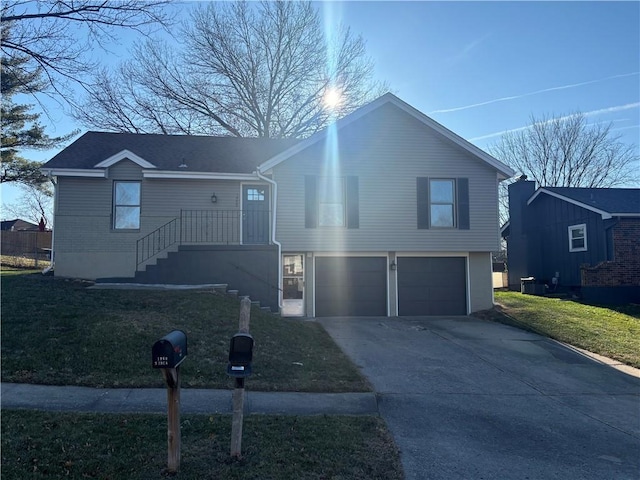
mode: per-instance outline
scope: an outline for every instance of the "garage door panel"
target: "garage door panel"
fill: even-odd
[[[466,259],[462,257],[398,257],[398,295],[399,315],[467,315],[466,298]]]
[[[385,257],[316,257],[316,263],[315,294],[316,316],[387,316],[387,288],[386,269],[387,261]]]

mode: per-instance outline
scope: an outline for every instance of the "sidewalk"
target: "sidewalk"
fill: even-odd
[[[166,413],[167,407],[166,389],[136,388],[109,389],[69,386],[55,386],[8,383],[2,383],[0,392],[2,409],[26,409],[60,411],[120,413]],[[255,392],[247,390],[245,394],[245,414],[307,415],[378,415],[378,407],[375,393],[309,393],[287,392]],[[232,414],[231,390],[196,389],[181,388],[181,413],[218,414]]]

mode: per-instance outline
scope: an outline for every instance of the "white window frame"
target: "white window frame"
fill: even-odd
[[[430,178],[429,181],[428,199],[429,217],[429,227],[436,229],[456,229],[456,207],[457,209],[456,200],[457,202],[456,193],[456,179],[452,178]],[[432,200],[433,188],[433,182],[449,182],[452,186],[452,198],[451,202],[436,202]],[[437,205],[451,206],[451,225],[438,225],[434,224],[434,218],[432,206],[439,206]]]
[[[141,197],[141,181],[119,181],[117,180],[113,182],[113,203],[112,207],[113,225],[112,224],[113,230],[121,231],[132,230],[140,230]],[[137,204],[121,204],[117,203],[117,189],[119,184],[125,184],[125,183],[138,185],[138,193]],[[133,208],[137,208],[138,210],[137,220],[138,225],[134,228],[130,228],[118,227],[118,207]]]
[[[568,227],[569,252],[576,252],[587,251],[588,248],[587,243],[587,229],[586,224],[582,224],[572,225]],[[581,238],[583,238],[584,242],[584,245],[580,247],[575,247],[573,241]],[[573,234],[574,231],[583,231],[583,237],[574,237]]]
[[[318,227],[326,228],[345,227],[346,225],[346,181],[345,177],[320,177],[319,179],[317,191],[318,199],[317,203],[318,213]],[[337,201],[327,202],[324,195],[327,191],[326,185],[330,182],[336,182],[339,181],[341,188],[341,198]],[[336,210],[336,211],[341,210],[342,223],[326,223],[323,220],[332,216],[323,215],[325,209],[329,208]]]

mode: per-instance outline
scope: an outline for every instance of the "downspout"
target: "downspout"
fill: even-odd
[[[278,247],[278,306],[281,313],[282,310],[282,287],[280,283],[282,278],[282,245],[276,239],[277,199],[277,183],[273,180],[263,175],[258,168],[255,173],[260,178],[273,186],[273,193],[272,230],[272,237],[271,241]]]
[[[53,216],[52,236],[51,247],[51,261],[49,266],[44,269],[41,273],[44,275],[48,274],[50,271],[54,270],[55,262],[54,246],[55,244],[55,218],[57,210],[58,192],[57,183],[53,176],[52,177],[49,171],[48,177],[54,186],[54,193]]]

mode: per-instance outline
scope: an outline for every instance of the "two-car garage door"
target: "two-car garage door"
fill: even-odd
[[[386,257],[316,257],[315,266],[315,313],[316,317],[337,316],[384,316],[388,315],[387,302],[387,277],[388,261]],[[467,315],[466,290],[466,259],[462,257],[397,257],[397,268],[398,313],[402,316],[419,315]]]

